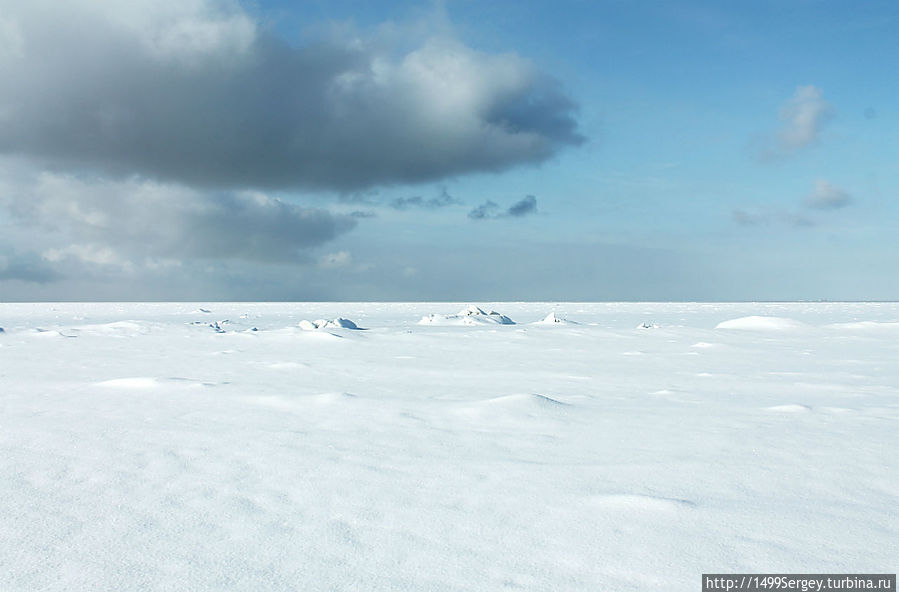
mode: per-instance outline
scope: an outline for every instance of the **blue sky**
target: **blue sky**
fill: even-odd
[[[0,95],[0,211],[0,299],[503,300],[692,300],[895,299],[899,296],[897,214],[899,191],[899,82],[899,10],[893,2],[560,2],[531,5],[509,2],[226,2],[137,3],[134,10],[95,0],[78,0],[65,15],[0,0],[0,70],[18,85]],[[335,88],[350,93],[328,102]]]

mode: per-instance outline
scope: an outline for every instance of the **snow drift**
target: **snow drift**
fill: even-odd
[[[719,323],[715,328],[720,329],[748,330],[761,331],[780,331],[802,329],[810,326],[794,319],[789,318],[770,316],[747,316],[726,321]]]

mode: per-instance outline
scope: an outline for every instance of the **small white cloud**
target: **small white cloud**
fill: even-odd
[[[822,93],[820,89],[812,85],[798,87],[792,98],[781,108],[780,117],[786,124],[779,134],[779,138],[782,147],[788,150],[795,150],[815,143],[819,138],[821,127],[829,116],[831,110],[829,105],[821,97]]]
[[[804,205],[810,208],[819,209],[836,209],[844,207],[850,204],[852,200],[851,196],[844,190],[832,184],[825,180],[820,179],[815,182],[815,190],[804,199]]]
[[[319,259],[319,267],[325,269],[336,269],[345,268],[351,265],[353,261],[352,258],[351,253],[347,251],[338,251],[340,252],[326,254]]]
[[[779,116],[783,124],[780,130],[761,138],[758,154],[762,160],[776,160],[790,155],[819,141],[823,126],[833,113],[833,109],[822,97],[822,90],[813,85],[798,86],[794,94],[780,109]]]

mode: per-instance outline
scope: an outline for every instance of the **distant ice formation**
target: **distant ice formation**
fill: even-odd
[[[303,320],[299,322],[299,327],[304,330],[339,329],[345,329],[358,330],[360,329],[354,321],[345,318],[339,317],[338,318],[329,320],[320,319],[315,321]]]
[[[419,324],[426,325],[471,325],[490,324],[511,325],[516,324],[510,318],[496,311],[487,312],[476,306],[472,305],[453,315],[443,315],[431,314],[424,317],[419,321]]]
[[[556,316],[555,312],[552,312],[543,319],[534,323],[535,324],[546,325],[569,324],[578,324],[577,322],[571,321],[567,319]]]

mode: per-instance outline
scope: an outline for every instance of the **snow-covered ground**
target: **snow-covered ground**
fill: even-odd
[[[574,590],[699,590],[701,572],[895,572],[899,551],[899,304],[597,304],[475,303],[516,323],[505,324],[465,312],[468,303],[207,304],[0,304],[0,485],[0,590],[186,590],[421,591]],[[324,319],[322,328],[300,328],[300,320]],[[362,330],[344,329],[338,319],[350,320]]]

